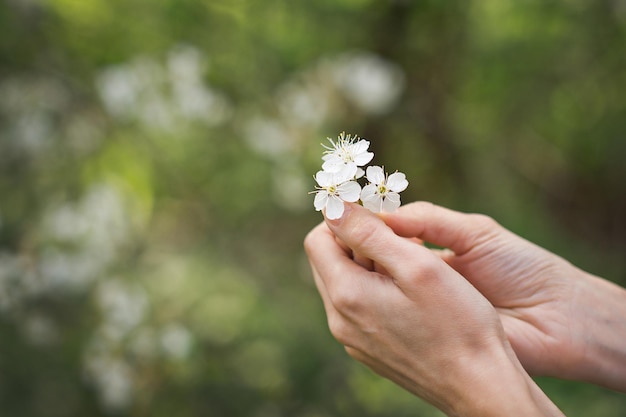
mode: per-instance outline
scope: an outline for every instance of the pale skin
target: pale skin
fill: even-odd
[[[547,375],[590,382],[626,393],[626,289],[584,272],[557,256],[508,231],[486,216],[462,213],[421,202],[402,206],[397,212],[378,216],[355,204],[348,204],[341,219],[324,222],[310,232],[304,242],[315,280],[324,303],[331,332],[351,356],[452,416],[563,416],[528,375]],[[423,240],[448,249],[443,251],[430,250],[422,245]]]

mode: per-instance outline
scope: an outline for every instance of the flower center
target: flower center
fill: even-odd
[[[379,194],[386,194],[388,190],[385,184],[381,184],[378,186],[378,190]]]
[[[348,148],[344,147],[338,152],[339,157],[345,162],[353,162],[354,158],[354,157],[352,153]]]

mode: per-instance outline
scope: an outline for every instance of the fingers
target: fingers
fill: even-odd
[[[321,277],[321,273],[328,274],[335,274],[340,272],[340,263],[336,262],[329,262],[328,258],[343,258],[348,259],[351,250],[331,233],[323,222],[313,229],[306,237],[304,243],[304,247],[307,254],[314,277],[315,283],[322,298],[327,312],[332,305],[326,287]],[[328,251],[333,255],[327,255]]]
[[[370,259],[366,257],[362,256],[357,253],[353,253],[353,259],[355,263],[356,263],[365,269],[369,271],[375,271],[376,267],[373,261]]]
[[[381,217],[394,232],[402,236],[415,237],[442,247],[449,248],[457,255],[462,255],[500,231],[500,226],[490,217],[483,215],[462,213],[426,202],[416,202],[401,207],[394,213],[384,213]]]
[[[384,223],[378,216],[366,209],[356,204],[346,204],[343,216],[339,219],[326,221],[329,231],[333,233],[353,251],[361,256],[372,260],[376,271],[387,273],[399,282],[404,278],[418,275],[425,279],[430,275],[436,275],[441,273],[441,268],[443,264],[440,259],[424,247],[416,243],[414,239],[406,239],[395,234],[393,230]]]
[[[365,269],[371,271],[375,271],[375,266],[372,260],[353,252],[351,248],[350,248],[342,241],[336,237],[335,239],[337,243],[346,253],[350,254],[354,262],[361,266]]]
[[[322,223],[312,230],[307,236],[304,243],[305,249],[309,258],[311,268],[314,281],[323,302],[330,331],[336,337],[338,324],[343,322],[341,315],[334,306],[323,279],[318,269],[318,265],[323,265],[326,257],[323,253],[326,249],[325,245],[331,242],[332,238],[325,224]],[[346,254],[349,254],[349,248],[342,244],[338,239],[334,239],[335,246]],[[337,251],[335,247],[331,247],[333,251]],[[328,274],[328,267],[324,271]]]
[[[322,223],[310,232],[305,241],[305,248],[313,270],[317,286],[327,306],[332,306],[343,313],[358,309],[358,305],[364,304],[378,293],[372,287],[378,284],[378,280],[372,280],[370,276],[373,272],[360,265],[358,261],[352,260],[352,251],[343,244],[339,244],[333,232],[328,228],[326,224]],[[360,262],[366,262],[364,257]]]
[[[305,239],[304,245],[307,255],[320,274],[324,276],[329,275],[333,276],[341,273],[345,273],[349,270],[354,273],[359,272],[362,268],[352,262],[352,249],[330,230],[325,223],[321,223],[310,232]]]
[[[399,293],[399,291],[391,281],[365,268],[352,259],[352,251],[339,241],[323,222],[310,232],[305,239],[305,249],[309,258],[315,282],[324,304],[331,333],[342,345],[349,346],[359,338],[355,336],[360,330],[369,326],[367,311],[367,306],[380,305],[379,297],[384,296],[386,286]]]

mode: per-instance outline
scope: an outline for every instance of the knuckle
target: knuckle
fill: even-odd
[[[469,227],[466,231],[466,240],[473,243],[466,250],[466,252],[478,247],[487,242],[500,235],[503,229],[497,221],[488,215],[482,214],[469,214]]]
[[[347,313],[351,312],[358,311],[361,300],[361,298],[356,290],[356,288],[352,286],[342,285],[344,286],[337,286],[334,291],[329,294],[331,301],[336,309],[341,312]]]
[[[310,253],[314,247],[315,235],[315,229],[313,229],[306,235],[303,243],[306,254],[310,254]]]
[[[364,353],[357,349],[351,346],[344,346],[344,348],[348,355],[359,362],[366,363],[367,356]]]
[[[407,205],[409,206],[413,206],[413,207],[416,211],[425,212],[432,211],[436,208],[435,204],[429,201],[418,201]]]
[[[424,216],[429,217],[432,213],[436,213],[439,207],[433,203],[428,201],[417,201],[401,206],[398,210],[398,212],[403,213],[407,216],[409,216],[413,219],[417,219],[424,218]]]
[[[441,274],[442,270],[442,261],[438,258],[434,256],[427,256],[420,259],[415,268],[417,275],[422,283],[434,280],[438,280]]]
[[[495,220],[490,216],[483,214],[470,214],[469,216],[472,223],[477,229],[485,231],[493,230],[499,227],[499,225],[496,220]]]
[[[309,255],[317,248],[319,247],[319,242],[321,231],[321,225],[314,228],[310,231],[308,233],[305,237],[303,243],[304,248],[306,253]]]
[[[331,335],[340,343],[344,345],[350,344],[349,330],[349,326],[342,317],[336,314],[328,317],[328,324]]]

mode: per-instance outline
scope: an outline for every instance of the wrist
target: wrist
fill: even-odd
[[[521,417],[556,416],[563,417],[562,413],[536,384],[523,368],[509,345],[506,341],[503,346],[498,346],[493,349],[480,352],[479,357],[467,358],[459,367],[462,371],[457,379],[458,383],[454,403],[447,404],[447,408],[441,408],[451,417],[489,417],[494,416]]]
[[[589,382],[626,393],[626,346],[624,342],[626,338],[626,289],[606,280],[581,271],[582,277],[575,306],[577,311],[575,315],[579,320],[578,333],[576,338],[579,354],[576,363],[571,364],[570,369],[576,370],[573,379]]]

